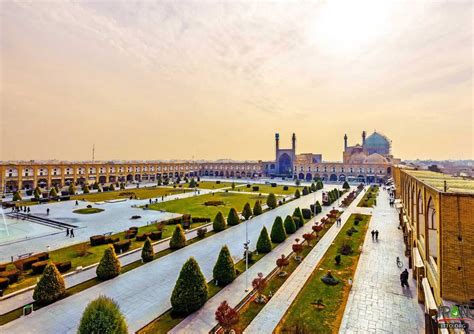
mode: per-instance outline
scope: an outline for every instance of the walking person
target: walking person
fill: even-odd
[[[400,279],[402,288],[406,286],[408,289],[409,287],[408,280],[409,274],[407,269],[405,267],[405,269],[400,275]]]
[[[372,240],[374,240],[375,236],[375,232],[373,229],[371,232]]]
[[[68,237],[70,233],[69,232],[69,228],[67,228],[66,233],[66,237]]]
[[[375,240],[378,241],[379,232],[377,229],[375,232]]]
[[[74,231],[72,228],[70,231],[70,238],[74,238],[75,237],[74,232]]]
[[[49,216],[50,210],[48,207],[46,211],[48,216]]]

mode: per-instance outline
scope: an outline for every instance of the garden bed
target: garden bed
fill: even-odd
[[[372,207],[377,204],[376,203],[376,198],[379,190],[379,186],[373,185],[369,187],[369,188],[362,198],[358,204],[358,207]]]
[[[73,213],[80,214],[90,214],[99,213],[103,211],[104,211],[104,209],[96,208],[81,208],[83,209],[78,209],[73,211]]]

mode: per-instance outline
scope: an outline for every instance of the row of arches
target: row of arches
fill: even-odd
[[[300,173],[297,175],[297,179],[309,181],[320,179],[324,182],[324,181],[335,182],[341,182],[348,181],[352,182],[371,183],[380,183],[384,181],[382,177],[371,175],[366,176],[362,174],[354,175],[338,174],[332,173],[334,174],[305,173]]]

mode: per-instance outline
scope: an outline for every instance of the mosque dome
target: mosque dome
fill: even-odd
[[[390,154],[390,146],[391,148],[390,140],[385,136],[376,132],[375,132],[369,136],[365,141],[363,146],[367,153],[370,155],[377,153],[381,155],[386,155]]]
[[[388,163],[388,160],[384,157],[381,155],[377,153],[374,153],[370,155],[364,160],[364,164],[383,164]]]
[[[359,152],[357,153],[355,153],[350,156],[349,163],[354,164],[361,164],[365,161],[367,156],[363,153]]]

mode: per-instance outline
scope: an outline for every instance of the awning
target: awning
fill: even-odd
[[[401,199],[395,199],[394,203],[397,204],[401,204],[402,203]]]
[[[415,246],[414,251],[414,259],[415,267],[418,268],[424,268],[424,264],[420,254],[417,248]]]
[[[412,230],[411,225],[410,227],[410,223],[409,225],[405,220],[404,224],[405,222],[405,226],[407,230],[407,232],[411,232]]]
[[[408,223],[408,219],[406,215],[405,216],[404,214],[403,219],[404,224],[410,225]]]
[[[395,208],[398,210],[403,208],[403,205],[399,203],[396,203]]]
[[[437,309],[438,309],[433,295],[431,289],[428,279],[426,277],[422,278],[422,284],[424,295],[424,299],[425,313],[426,313],[432,316],[437,314]]]

